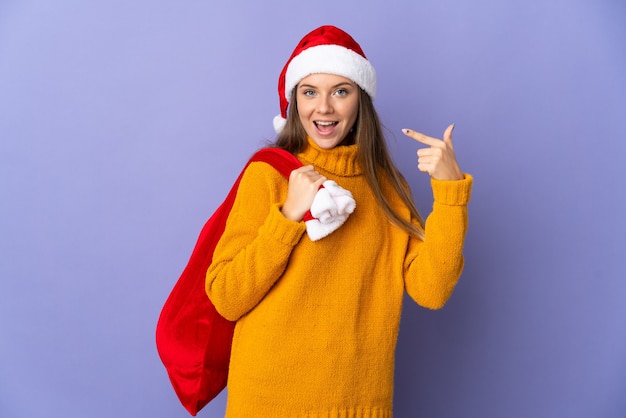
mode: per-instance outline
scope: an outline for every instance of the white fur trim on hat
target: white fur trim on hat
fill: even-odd
[[[311,74],[318,73],[327,73],[346,77],[354,82],[367,92],[370,97],[374,100],[376,93],[376,76],[375,69],[368,60],[361,55],[354,51],[339,45],[319,45],[314,47],[308,48],[292,59],[286,72],[285,79],[285,97],[289,100],[291,92],[302,79]]]

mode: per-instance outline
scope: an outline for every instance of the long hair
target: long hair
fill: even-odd
[[[388,151],[379,118],[369,95],[359,87],[359,113],[352,133],[348,134],[340,145],[357,144],[357,159],[364,172],[367,181],[377,201],[390,221],[395,225],[412,235],[424,240],[424,222],[414,203],[407,182],[395,165]],[[307,134],[299,119],[296,101],[296,89],[294,88],[291,95],[286,124],[273,145],[287,150],[294,154],[304,151],[307,145]],[[408,208],[413,218],[417,219],[419,223],[418,227],[395,212],[383,192],[380,180],[381,173],[387,177],[398,195]]]

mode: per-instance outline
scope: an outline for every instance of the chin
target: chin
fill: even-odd
[[[331,149],[335,147],[341,143],[342,141],[334,139],[328,138],[329,139],[323,138],[321,138],[311,137],[313,140],[320,148],[325,149]]]

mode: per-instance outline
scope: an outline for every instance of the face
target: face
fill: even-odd
[[[328,74],[313,74],[302,79],[296,88],[296,99],[299,118],[307,134],[322,149],[332,149],[343,141],[355,123],[358,114],[359,102],[359,87],[353,82],[345,77]]]

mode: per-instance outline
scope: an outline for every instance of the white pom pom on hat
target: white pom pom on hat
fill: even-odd
[[[327,73],[345,77],[356,83],[374,100],[376,93],[376,73],[360,46],[348,33],[334,26],[326,25],[320,27],[305,35],[296,47],[279,76],[278,89],[280,104],[280,114],[275,117],[273,121],[274,128],[277,133],[281,132],[286,123],[288,105],[292,91],[302,79],[311,74],[318,73]]]

